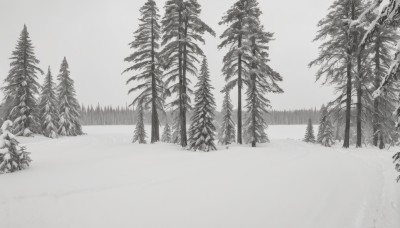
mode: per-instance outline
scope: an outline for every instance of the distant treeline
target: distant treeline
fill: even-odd
[[[105,107],[97,106],[96,107],[90,106],[82,106],[81,111],[81,120],[83,125],[134,125],[136,122],[136,112],[133,108],[127,107],[113,107],[109,106]],[[300,110],[280,111],[273,110],[266,116],[268,125],[306,125],[310,117],[315,125],[318,123],[320,116],[320,111],[316,109],[304,109]],[[167,120],[172,121],[172,112],[167,112],[160,115],[160,121],[163,126]],[[222,117],[220,112],[216,111],[215,113],[217,122],[221,122]],[[145,124],[151,124],[150,113],[145,115]],[[190,112],[188,115],[188,119],[190,119]],[[235,110],[233,114],[237,114]],[[236,119],[235,115],[233,119]]]

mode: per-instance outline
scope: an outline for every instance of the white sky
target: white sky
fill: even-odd
[[[122,71],[129,65],[122,60],[132,52],[128,46],[138,25],[139,9],[147,0],[0,0],[0,87],[8,72],[11,54],[14,48],[24,23],[26,23],[38,58],[41,62],[39,66],[45,71],[50,64],[54,76],[58,73],[62,58],[66,56],[69,62],[72,78],[74,79],[79,101],[84,104],[123,105],[130,102],[132,98],[127,95],[128,87],[125,83],[129,75],[121,75]],[[319,107],[324,103],[332,99],[332,90],[315,82],[315,74],[316,68],[308,69],[308,63],[318,56],[318,44],[312,42],[317,30],[316,24],[325,16],[328,8],[332,1],[326,0],[259,0],[260,6],[263,13],[261,20],[267,31],[274,32],[276,40],[270,44],[271,66],[283,76],[284,82],[280,84],[286,93],[277,95],[268,94],[274,109],[291,109]],[[219,110],[221,105],[223,96],[217,92],[222,89],[224,82],[221,71],[224,52],[218,51],[217,46],[220,41],[218,37],[226,27],[217,25],[225,11],[237,0],[198,0],[203,8],[202,19],[216,31],[217,38],[206,36],[206,45],[204,49],[208,59]],[[164,0],[156,0],[163,16]],[[236,105],[236,95],[232,94],[232,99]],[[40,76],[40,83],[42,83],[44,76]]]

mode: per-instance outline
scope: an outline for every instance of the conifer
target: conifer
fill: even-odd
[[[180,143],[182,147],[187,147],[186,117],[187,111],[191,109],[190,102],[190,96],[193,92],[189,75],[197,75],[197,69],[196,64],[200,62],[199,57],[203,57],[204,54],[199,44],[206,43],[203,37],[206,32],[215,36],[215,32],[200,18],[201,7],[197,0],[167,0],[165,6],[165,15],[162,20],[162,29],[163,33],[162,44],[164,47],[162,55],[165,62],[166,70],[164,75],[166,88],[173,94],[177,94],[176,99],[171,102],[171,106],[175,108],[179,111],[180,130]]]
[[[11,61],[11,68],[8,75],[4,81],[5,85],[3,89],[5,95],[4,100],[6,107],[5,113],[6,117],[5,118],[13,122],[13,127],[12,132],[18,136],[30,136],[35,133],[39,132],[38,116],[37,109],[37,96],[39,93],[38,89],[40,86],[36,79],[38,79],[37,74],[39,73],[43,74],[43,72],[37,65],[39,64],[39,60],[35,57],[34,48],[25,24],[15,49],[12,53]]]
[[[53,77],[51,73],[50,66],[48,72],[45,78],[44,84],[42,87],[41,95],[39,105],[39,113],[41,129],[41,133],[45,136],[51,138],[56,138],[57,136],[58,109],[57,100],[55,92],[55,84],[53,81]]]
[[[132,142],[134,143],[138,142],[140,144],[146,144],[146,137],[147,137],[144,125],[144,113],[145,109],[143,100],[142,100],[138,102],[137,113],[136,125]]]
[[[159,124],[160,125],[158,112],[163,110],[163,105],[164,87],[162,79],[161,64],[162,63],[159,52],[160,45],[159,44],[161,26],[159,24],[160,15],[158,13],[158,9],[154,0],[148,0],[140,10],[141,15],[139,28],[135,33],[134,41],[130,43],[131,48],[136,51],[124,60],[128,62],[133,63],[133,65],[126,69],[124,73],[132,71],[136,73],[126,83],[134,82],[135,86],[129,90],[129,93],[139,92],[139,94],[133,102],[133,106],[140,100],[146,99],[151,108],[151,143],[154,143],[160,140]]]
[[[61,65],[60,72],[58,78],[59,83],[57,87],[57,97],[59,105],[59,113],[58,130],[58,134],[62,136],[75,136],[83,134],[80,122],[80,116],[79,112],[80,110],[80,106],[76,98],[76,93],[74,87],[74,81],[70,77],[69,65],[65,56]]]
[[[201,72],[199,76],[199,81],[196,85],[195,100],[194,113],[191,119],[192,121],[189,130],[189,141],[188,148],[195,151],[200,150],[207,152],[211,150],[216,150],[215,141],[215,133],[216,129],[213,122],[215,117],[214,114],[215,106],[216,106],[214,97],[212,93],[213,86],[211,85],[210,76],[207,61],[205,57],[201,66]]]
[[[227,145],[231,144],[235,142],[235,124],[232,118],[233,110],[233,106],[231,102],[230,96],[230,92],[229,90],[225,90],[224,92],[225,94],[223,102],[222,111],[223,118],[222,123],[219,134],[219,143],[223,145]]]
[[[25,147],[20,145],[16,138],[10,131],[13,124],[11,120],[6,120],[2,126],[2,133],[0,136],[0,174],[13,172],[27,168],[32,160],[31,160],[29,151],[27,153]]]
[[[311,119],[311,117],[308,122],[308,123],[304,139],[303,141],[306,142],[311,143],[315,143],[315,139],[313,127]]]

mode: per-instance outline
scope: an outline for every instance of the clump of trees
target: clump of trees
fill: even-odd
[[[133,64],[123,72],[133,71],[134,75],[128,79],[128,83],[135,82],[135,86],[128,92],[137,94],[131,105],[135,105],[140,101],[147,101],[139,107],[139,112],[151,112],[151,123],[152,127],[151,142],[153,143],[159,140],[160,113],[166,113],[165,107],[173,111],[173,115],[168,118],[174,120],[171,129],[171,141],[189,149],[207,151],[216,149],[214,142],[216,127],[214,121],[215,113],[215,105],[211,91],[212,87],[209,82],[210,78],[204,53],[200,45],[205,43],[204,34],[215,36],[215,32],[201,18],[201,5],[195,0],[169,0],[164,3],[165,15],[161,18],[158,13],[158,9],[154,0],[148,0],[140,11],[142,15],[139,27],[135,34],[134,41],[129,45],[136,51],[124,60]],[[223,109],[223,122],[219,134],[221,143],[226,144],[233,143],[237,134],[237,142],[241,144],[245,138],[245,142],[254,146],[258,143],[264,143],[269,140],[265,132],[267,127],[266,116],[270,107],[270,101],[265,96],[269,93],[279,93],[283,92],[277,83],[282,80],[281,76],[269,66],[268,44],[274,38],[272,33],[266,32],[260,20],[261,11],[256,0],[238,0],[227,12],[220,23],[229,27],[220,37],[222,42],[219,48],[224,49],[229,48],[224,59],[223,73],[227,82],[225,88],[222,92],[227,96]],[[229,99],[229,92],[237,85],[239,94],[237,118],[237,131],[234,130],[233,113],[233,107]],[[246,90],[246,119],[244,129],[242,125],[242,89]],[[186,131],[188,112],[192,115],[189,132]],[[196,94],[192,85],[193,76],[197,76]],[[143,115],[139,115],[138,123],[144,122]],[[193,108],[191,99],[193,94],[195,99]],[[167,128],[164,136],[169,139]],[[197,71],[200,64],[200,73]]]
[[[80,121],[80,106],[76,98],[73,81],[70,77],[67,60],[64,57],[58,77],[58,84],[55,83],[49,66],[49,68],[42,86],[38,83],[38,75],[45,73],[37,66],[40,62],[36,57],[33,45],[26,25],[25,24],[12,54],[9,73],[4,81],[4,87],[2,87],[4,94],[4,98],[3,102],[4,106],[2,134],[0,138],[1,148],[7,150],[0,153],[0,173],[12,172],[28,167],[31,160],[28,152],[25,151],[25,147],[20,146],[15,136],[23,136],[27,137],[36,134],[41,134],[50,138],[56,138],[60,135],[65,136],[74,136],[83,134]]]
[[[386,73],[390,71],[391,62],[390,53],[395,52],[395,44],[399,38],[397,31],[380,26],[375,27],[373,34],[368,35],[368,23],[375,22],[378,16],[375,12],[369,11],[370,3],[362,0],[336,0],[331,5],[328,15],[318,23],[319,30],[315,40],[322,41],[319,56],[309,66],[319,66],[316,77],[323,84],[333,85],[336,87],[337,97],[327,105],[329,119],[334,121],[331,125],[342,131],[343,147],[348,148],[353,141],[357,148],[369,142],[383,149],[387,145],[393,144],[397,139],[395,130],[393,126],[394,120],[392,114],[397,105],[399,91],[397,82],[385,87],[385,91],[381,93],[381,97],[376,99],[371,95],[379,88]],[[366,23],[359,26],[352,25],[360,17],[364,18]],[[368,13],[364,13],[367,9]]]
[[[270,107],[270,103],[266,96],[269,93],[279,93],[283,92],[277,83],[283,78],[268,65],[269,61],[268,46],[273,37],[272,33],[266,32],[260,20],[261,11],[256,0],[238,0],[225,14],[220,23],[228,27],[220,37],[222,41],[218,48],[228,50],[223,60],[223,74],[227,83],[224,90],[230,90],[237,86],[238,92],[237,131],[237,143],[242,144],[244,137],[246,142],[255,147],[257,143],[263,143],[268,142],[268,138],[265,132],[267,125],[265,119],[265,115]],[[245,108],[247,109],[245,127],[244,131],[242,128],[242,90],[245,86],[247,96]]]
[[[33,45],[28,32],[27,26],[25,24],[11,58],[11,68],[4,82],[5,86],[2,89],[4,93],[4,102],[5,110],[3,116],[3,120],[10,120],[13,124],[9,130],[17,136],[31,136],[34,134],[42,134],[47,137],[55,138],[59,135],[79,135],[83,134],[80,122],[80,107],[76,98],[73,81],[70,77],[67,60],[64,58],[58,78],[58,85],[55,84],[49,67],[43,86],[38,83],[38,74],[43,74],[43,71],[38,67],[39,61],[35,55]]]

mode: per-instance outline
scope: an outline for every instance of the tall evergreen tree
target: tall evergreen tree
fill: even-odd
[[[207,152],[211,150],[217,150],[214,142],[215,138],[215,134],[216,128],[213,123],[214,117],[215,119],[214,112],[216,106],[214,97],[211,90],[215,88],[211,85],[210,76],[207,61],[205,57],[201,66],[201,72],[199,76],[199,80],[196,86],[195,99],[194,113],[191,119],[192,121],[189,131],[189,144],[188,146],[190,150],[201,150]]]
[[[370,65],[367,60],[368,56],[368,52],[365,50],[365,46],[363,46],[358,48],[356,52],[357,71],[356,80],[356,93],[357,97],[356,110],[356,147],[361,149],[362,145],[362,133],[363,115],[369,102],[365,100],[365,94],[364,96],[366,85],[369,79],[367,72]],[[363,29],[358,29],[357,34],[357,44],[359,43],[362,37],[361,35],[365,32]]]
[[[196,0],[167,0],[165,7],[165,15],[162,20],[163,30],[163,34],[162,44],[165,45],[162,54],[165,60],[165,64],[167,67],[167,72],[163,75],[166,79],[165,83],[171,93],[177,94],[177,99],[172,102],[171,106],[178,108],[180,117],[180,143],[182,147],[187,147],[186,119],[186,113],[190,106],[190,99],[189,95],[193,92],[190,86],[191,81],[188,77],[188,74],[196,75],[197,71],[196,63],[199,63],[198,57],[205,56],[198,43],[204,43],[203,34],[207,32],[215,36],[215,32],[206,24],[200,19],[201,7]]]
[[[276,84],[283,79],[282,78],[279,73],[276,72],[268,65],[269,61],[269,42],[273,39],[273,34],[264,31],[264,27],[260,24],[259,17],[261,13],[256,0],[248,0],[248,7],[252,13],[250,15],[246,20],[246,28],[248,40],[247,47],[250,52],[243,55],[243,59],[248,63],[249,68],[247,97],[246,102],[247,114],[246,127],[245,132],[247,136],[247,143],[251,143],[252,147],[256,147],[256,143],[264,143],[269,141],[265,131],[267,124],[265,120],[265,114],[268,113],[267,109],[270,108],[270,101],[264,96],[268,93],[281,93],[284,91]]]
[[[308,124],[306,130],[305,136],[303,141],[306,142],[311,143],[315,143],[315,138],[312,122],[311,117],[308,122]]]
[[[227,82],[228,80],[227,90],[237,85],[238,91],[237,123],[237,142],[242,145],[242,93],[243,83],[246,83],[245,71],[243,58],[243,54],[246,50],[243,45],[246,41],[246,30],[244,29],[246,20],[249,14],[246,9],[248,9],[248,0],[239,0],[226,12],[219,24],[222,25],[228,25],[228,27],[219,38],[223,40],[218,47],[220,49],[229,47],[229,49],[223,60],[224,65],[223,68],[223,73]]]
[[[146,133],[144,125],[144,113],[145,109],[144,105],[145,101],[144,100],[140,100],[139,102],[138,100],[138,104],[137,111],[138,109],[137,115],[135,131],[134,132],[133,143],[137,142],[140,144],[146,144]]]
[[[375,33],[379,31],[382,27],[385,27],[391,29],[399,27],[400,17],[400,0],[390,0],[386,1],[380,0],[374,0],[370,6],[364,10],[364,11],[356,20],[351,23],[352,26],[359,26],[364,24],[368,20],[368,16],[372,11],[378,10],[379,12],[376,19],[372,20],[365,34],[361,43],[359,44],[360,46],[365,45],[365,43],[371,40]],[[400,40],[397,40],[397,47],[394,53],[390,66],[385,74],[380,86],[374,93],[374,97],[380,96],[386,87],[395,79],[400,67]],[[380,5],[384,2],[385,4],[384,6]]]
[[[74,83],[70,76],[69,66],[66,58],[64,57],[61,65],[60,72],[58,79],[59,83],[57,87],[57,95],[59,107],[59,115],[58,130],[58,134],[62,136],[75,136],[83,134],[80,122],[80,113],[79,115],[80,106],[76,98],[76,93],[74,87]]]
[[[158,113],[159,110],[163,110],[163,83],[161,78],[162,74],[161,69],[161,61],[159,52],[160,26],[158,22],[160,17],[158,13],[158,9],[154,0],[148,0],[140,10],[141,14],[139,29],[135,33],[134,41],[129,45],[136,51],[124,60],[134,64],[123,72],[135,71],[135,75],[130,78],[126,83],[135,82],[135,86],[129,90],[129,93],[141,91],[132,104],[135,105],[140,100],[147,99],[151,107],[151,143],[154,143],[160,140],[160,136],[159,127],[160,123]]]
[[[228,145],[235,142],[235,124],[232,118],[233,112],[233,106],[231,102],[230,95],[230,91],[228,90],[224,90],[225,95],[224,98],[223,102],[222,111],[223,118],[219,136],[219,143],[224,145]]]
[[[324,75],[326,77],[322,84],[333,84],[337,86],[337,90],[340,94],[337,100],[336,104],[341,106],[345,103],[345,123],[344,142],[343,147],[347,149],[350,145],[350,133],[351,117],[352,95],[354,80],[352,71],[354,70],[354,60],[357,48],[357,31],[352,29],[349,23],[344,22],[356,19],[362,13],[363,7],[361,0],[337,0],[330,6],[328,15],[318,23],[319,31],[314,41],[324,41],[320,47],[320,53],[317,59],[311,62],[309,66],[319,65],[320,67],[317,73],[317,80],[321,80]]]
[[[39,113],[41,129],[41,133],[45,136],[51,138],[56,138],[57,136],[58,109],[57,98],[55,92],[55,84],[53,81],[53,77],[51,73],[50,66],[48,72],[45,78],[44,84],[42,87],[41,95],[39,103]]]
[[[171,131],[170,127],[168,123],[167,122],[164,128],[164,131],[163,132],[161,141],[167,143],[171,143],[172,141]]]
[[[31,160],[29,152],[26,152],[26,147],[20,146],[16,138],[10,131],[13,124],[9,119],[3,123],[2,128],[2,133],[0,136],[0,174],[13,172],[27,168],[32,160]]]
[[[386,141],[395,130],[394,122],[391,114],[396,110],[397,106],[399,89],[399,83],[394,81],[386,87],[382,96],[376,97],[373,101],[373,114],[372,119],[373,141],[373,145],[383,149]],[[373,63],[374,77],[372,89],[371,93],[379,89],[383,79],[391,64],[391,54],[395,50],[395,46],[400,37],[396,32],[389,28],[377,25],[376,32],[371,37],[370,43],[371,43],[370,51],[372,55]]]
[[[5,86],[2,88],[5,95],[4,101],[6,105],[5,115],[6,113],[6,119],[13,121],[13,132],[18,136],[29,136],[39,131],[37,121],[37,96],[39,92],[37,88],[41,87],[37,81],[37,73],[44,73],[37,65],[39,64],[39,60],[35,57],[34,48],[25,24],[21,33],[15,49],[12,53],[11,62],[10,66],[11,66],[9,73],[4,82]]]

